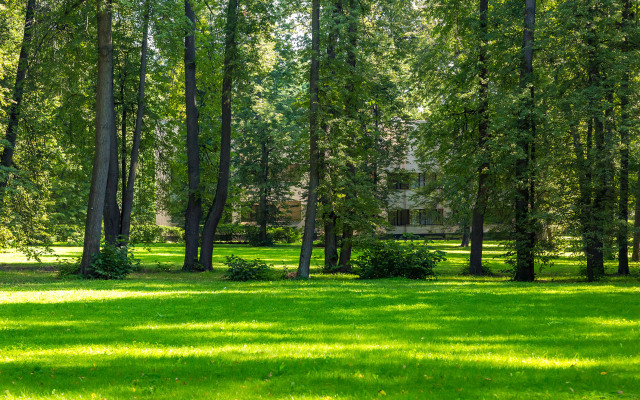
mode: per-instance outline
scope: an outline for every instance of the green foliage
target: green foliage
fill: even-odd
[[[179,227],[163,226],[152,224],[134,224],[131,228],[130,238],[129,243],[166,243],[171,242],[180,243],[184,241],[184,229]]]
[[[118,247],[106,242],[102,246],[101,251],[95,255],[91,263],[92,271],[91,278],[109,280],[120,280],[125,278],[132,272],[139,269],[139,260],[135,259],[132,251],[130,251],[130,247],[124,246]]]
[[[233,255],[226,257],[225,265],[229,268],[228,269],[225,274],[225,278],[232,281],[253,281],[266,280],[269,269],[268,265],[259,259],[250,260],[246,260]]]
[[[396,241],[376,241],[369,247],[364,250],[362,255],[353,262],[356,268],[357,273],[361,279],[376,279],[383,278],[402,277],[412,279],[426,279],[435,276],[433,269],[437,263],[446,259],[443,252],[437,250],[433,250],[424,244],[416,244],[412,242],[408,244],[403,244]]]
[[[229,223],[225,224],[221,224],[217,227],[215,240],[219,242],[225,242],[229,243],[240,240],[244,236],[245,232],[245,226],[235,223]]]
[[[248,242],[250,246],[256,247],[265,246],[272,246],[274,243],[274,238],[271,232],[267,231],[266,239],[260,239],[260,226],[246,226],[245,231],[245,238]]]
[[[269,229],[271,235],[272,235],[274,242],[279,243],[286,243],[288,244],[295,243],[301,240],[301,233],[297,228],[293,227],[274,227]]]

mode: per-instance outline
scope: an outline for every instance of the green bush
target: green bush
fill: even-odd
[[[246,232],[245,237],[248,242],[250,246],[256,247],[265,246],[272,246],[274,243],[274,239],[272,234],[268,228],[266,240],[261,240],[260,235],[260,227],[251,225],[246,227]]]
[[[235,223],[231,223],[227,224],[221,224],[217,226],[215,237],[215,241],[220,242],[226,242],[230,243],[236,241],[238,241],[244,237],[246,231],[245,226]]]
[[[301,240],[301,235],[299,230],[294,227],[274,227],[270,229],[271,233],[274,242],[279,243],[294,243]]]
[[[105,242],[100,252],[95,255],[91,263],[92,269],[92,278],[108,280],[112,279],[117,280],[123,279],[132,272],[140,268],[140,262],[134,258],[132,251],[126,246],[118,247]]]
[[[226,257],[225,265],[229,266],[224,276],[227,279],[233,281],[253,281],[266,280],[268,276],[269,266],[265,263],[258,259],[252,260],[246,260],[233,255]]]
[[[61,242],[71,244],[82,244],[84,237],[84,232],[81,226],[59,224],[52,227],[52,235],[55,242]]]
[[[374,241],[369,247],[365,248],[362,255],[353,261],[357,273],[361,279],[373,279],[397,277],[402,277],[412,279],[425,279],[434,276],[433,268],[440,261],[445,260],[443,252],[430,249],[427,245],[421,243],[417,244],[413,242],[403,244],[396,241]]]
[[[184,229],[180,227],[168,226],[163,226],[152,224],[133,224],[131,228],[129,239],[129,243],[162,243],[173,242],[180,243],[184,241]]]
[[[164,241],[162,234],[162,229],[160,226],[153,224],[132,224],[129,237],[129,243],[160,243]]]

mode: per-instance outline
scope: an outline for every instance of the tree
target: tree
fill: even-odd
[[[535,123],[534,119],[535,107],[535,98],[533,68],[535,22],[536,0],[524,0],[525,10],[522,51],[523,55],[520,79],[520,87],[523,92],[522,107],[520,111],[519,126],[517,142],[519,154],[515,167],[517,190],[516,188],[515,212],[516,266],[514,280],[519,281],[533,281],[535,277],[534,270],[534,253],[536,234],[533,212],[535,199],[534,188],[533,163],[535,156]]]
[[[238,17],[238,0],[229,0],[227,11],[227,15],[225,31],[225,49],[223,71],[224,69],[221,99],[222,122],[221,131],[220,157],[217,186],[214,200],[209,210],[203,230],[200,259],[201,265],[207,270],[212,270],[213,245],[216,229],[222,217],[226,203],[228,193],[231,155],[232,96],[233,80],[237,51],[236,37]]]
[[[107,0],[96,0],[97,9],[96,13],[98,28],[98,76],[96,96],[96,116],[95,149],[91,184],[85,229],[83,253],[81,263],[81,273],[85,276],[90,276],[92,272],[91,262],[100,249],[101,226],[105,197],[110,157],[111,138],[115,131],[115,112],[113,90],[113,53],[111,19],[111,2]]]
[[[308,193],[303,238],[297,276],[308,280],[309,276],[313,241],[314,237],[318,195],[317,190],[319,184],[318,153],[318,142],[319,76],[320,30],[320,9],[319,0],[312,0],[312,17],[311,28],[312,34],[311,57],[310,84],[309,136],[310,166]]]
[[[489,138],[489,120],[488,116],[489,100],[489,76],[487,55],[488,35],[488,17],[489,7],[488,0],[480,0],[480,42],[478,58],[480,67],[478,78],[479,82],[478,89],[478,96],[480,100],[478,112],[479,119],[478,132],[478,147],[481,153],[482,162],[478,170],[478,185],[476,201],[473,210],[471,234],[471,249],[470,256],[469,273],[473,275],[482,275],[482,253],[484,233],[484,219],[487,206],[488,196],[488,181],[489,175],[488,171],[489,165],[486,145]]]
[[[150,8],[150,0],[145,0],[145,11],[143,17],[143,34],[141,50],[141,61],[139,77],[138,97],[136,118],[136,122],[130,159],[129,169],[129,173],[125,174],[125,168],[123,168],[123,183],[122,188],[123,193],[122,202],[122,210],[120,224],[120,235],[128,240],[130,232],[131,218],[131,213],[133,208],[134,192],[134,186],[137,171],[144,113],[145,97],[145,89],[147,66],[147,53],[149,28]],[[125,147],[126,142],[123,135],[123,150]],[[123,151],[123,164],[125,155]],[[124,178],[126,174],[126,186]]]
[[[4,170],[2,175],[0,175],[0,209],[2,206],[4,195],[4,190],[8,183],[8,169],[13,166],[13,161],[14,149],[16,145],[17,132],[20,113],[20,107],[22,102],[24,91],[24,87],[28,68],[32,34],[32,28],[34,24],[34,20],[35,0],[28,0],[26,7],[24,29],[22,42],[16,75],[9,112],[9,121],[7,125],[5,136],[6,143],[0,157],[0,167]]]
[[[195,38],[195,15],[190,0],[185,0],[185,14],[189,22],[189,33],[185,38],[185,51],[184,55],[185,75],[185,88],[187,139],[187,158],[189,189],[189,194],[187,208],[185,214],[185,257],[184,264],[182,269],[186,271],[194,271],[198,260],[199,228],[202,209],[202,200],[200,190],[200,160],[198,115],[196,91]]]

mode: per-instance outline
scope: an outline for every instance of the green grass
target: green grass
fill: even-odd
[[[232,253],[246,258],[259,257],[274,265],[296,266],[299,247],[285,245],[269,249],[253,249],[243,246],[217,246],[215,273],[189,274],[157,271],[158,263],[168,263],[178,270],[182,260],[180,246],[164,245],[136,249],[145,269],[122,282],[58,280],[53,271],[57,258],[44,258],[42,264],[30,262],[16,254],[0,253],[0,397],[32,399],[180,399],[203,398],[236,399],[539,399],[640,399],[640,289],[637,278],[612,278],[596,284],[583,283],[576,275],[579,266],[569,258],[561,258],[540,273],[540,282],[526,285],[510,282],[506,273],[491,278],[470,278],[457,275],[469,254],[450,241],[437,244],[449,254],[449,260],[437,267],[438,280],[418,282],[405,280],[360,281],[341,276],[329,278],[314,274],[311,280],[238,283],[220,281],[223,257]],[[486,261],[495,272],[506,269],[502,259],[490,257],[501,252],[495,243],[489,243]],[[55,247],[60,257],[78,256],[80,248]],[[314,254],[316,267],[321,261],[322,250]]]

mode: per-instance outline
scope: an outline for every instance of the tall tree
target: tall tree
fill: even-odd
[[[533,281],[535,277],[534,268],[535,224],[532,213],[534,202],[534,181],[532,161],[535,150],[535,124],[534,117],[535,97],[533,69],[534,43],[536,0],[524,0],[525,11],[522,49],[523,53],[520,80],[520,88],[523,92],[522,108],[519,113],[518,134],[517,142],[519,155],[516,164],[516,184],[515,217],[516,261],[514,280],[519,281]]]
[[[96,118],[93,168],[85,228],[83,252],[81,263],[81,273],[85,276],[92,276],[92,269],[91,262],[100,249],[101,228],[110,157],[111,136],[115,129],[115,114],[113,88],[113,53],[111,15],[111,0],[96,0],[98,55],[98,74],[96,96]]]
[[[13,158],[16,142],[21,103],[23,98],[25,82],[28,68],[33,26],[34,22],[35,0],[28,0],[26,8],[25,17],[24,29],[18,64],[9,113],[9,120],[7,126],[5,135],[6,143],[0,157],[0,166],[7,169],[13,166]],[[5,170],[3,175],[0,175],[0,208],[2,204],[4,196],[4,190],[8,183],[8,172]]]
[[[488,150],[486,145],[489,138],[489,77],[487,48],[488,44],[488,18],[489,4],[488,0],[480,0],[480,28],[479,32],[480,38],[480,44],[478,58],[480,68],[478,78],[479,82],[478,93],[480,103],[478,111],[479,120],[478,131],[478,147],[482,160],[478,172],[478,186],[476,200],[473,210],[472,222],[469,273],[473,275],[482,275],[482,258],[484,231],[484,220],[488,199],[488,180],[489,176]]]
[[[319,85],[320,23],[320,9],[319,0],[312,0],[312,16],[311,29],[312,33],[311,54],[310,85],[309,135],[310,145],[310,164],[309,181],[305,223],[297,276],[305,279],[309,277],[311,259],[315,229],[315,224],[317,208],[319,176],[318,161],[319,156],[318,151],[318,133]]]
[[[619,203],[618,216],[619,220],[618,241],[618,274],[623,275],[629,275],[628,244],[628,239],[629,233],[628,222],[629,212],[628,208],[629,196],[629,149],[630,145],[629,124],[629,109],[630,105],[629,96],[629,84],[630,78],[628,57],[630,50],[630,30],[633,17],[631,6],[631,0],[624,0],[623,5],[622,24],[622,28],[624,36],[622,47],[623,67],[622,77],[619,88],[620,110],[620,122],[619,126],[620,136],[620,150]]]
[[[237,46],[236,39],[238,16],[238,0],[229,0],[227,11],[225,33],[225,49],[223,69],[223,79],[221,99],[221,109],[222,115],[220,155],[218,178],[214,200],[209,210],[203,230],[200,259],[201,265],[207,270],[212,270],[213,245],[216,229],[223,215],[228,193],[231,155],[232,95],[233,79],[237,56]]]
[[[127,241],[130,233],[131,215],[133,204],[134,185],[137,172],[140,144],[144,113],[146,73],[149,22],[150,14],[150,0],[146,0],[143,18],[143,34],[141,50],[141,58],[137,105],[136,122],[131,152],[130,158],[129,171],[127,175],[126,185],[122,187],[123,193],[121,219],[120,226],[120,234]],[[123,148],[126,142],[123,136]],[[123,169],[123,179],[125,174]]]
[[[185,258],[182,270],[194,272],[198,260],[199,228],[202,209],[202,202],[200,190],[200,163],[199,138],[196,80],[195,49],[195,15],[190,0],[184,0],[185,14],[189,22],[189,29],[188,34],[185,38],[185,51],[184,55],[185,73],[186,126],[187,130],[187,159],[189,190],[188,202],[185,214]]]

